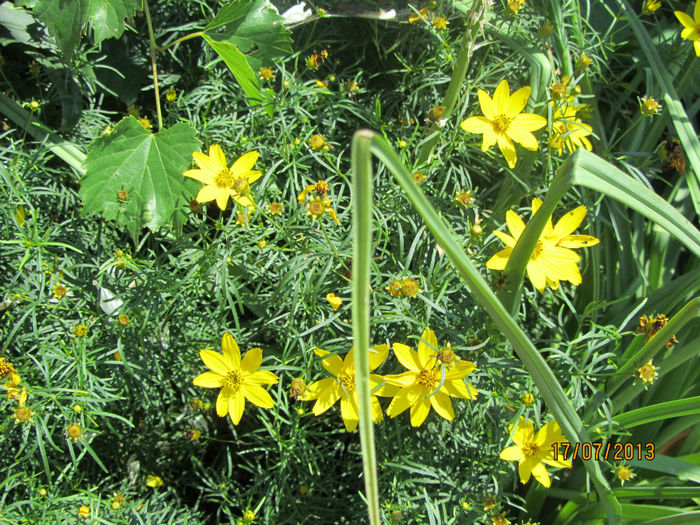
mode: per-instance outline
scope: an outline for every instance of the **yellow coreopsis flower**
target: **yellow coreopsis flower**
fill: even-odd
[[[238,159],[228,169],[225,156],[220,146],[213,144],[209,150],[209,156],[199,152],[193,152],[193,158],[199,169],[186,170],[183,175],[199,181],[205,184],[196,197],[197,203],[204,203],[216,200],[217,204],[222,211],[226,208],[229,197],[242,206],[254,208],[255,204],[250,193],[250,185],[263,174],[259,171],[252,169],[259,156],[259,152],[255,151],[248,152]]]
[[[700,0],[696,0],[694,11],[694,16],[693,18],[685,12],[679,11],[674,12],[675,15],[684,27],[680,37],[693,41],[694,48],[697,56],[700,56]]]
[[[223,335],[222,342],[223,355],[211,350],[204,350],[199,353],[206,366],[212,371],[202,373],[193,380],[194,385],[206,388],[221,388],[216,403],[217,416],[223,417],[228,413],[234,425],[239,423],[243,413],[246,399],[262,408],[273,408],[274,402],[270,395],[261,385],[278,383],[279,378],[270,371],[258,370],[262,361],[262,349],[258,348],[250,349],[241,360],[240,350],[234,338],[228,332]]]
[[[546,487],[550,487],[551,481],[544,464],[564,468],[572,468],[571,461],[560,459],[554,459],[554,453],[553,444],[567,441],[562,434],[559,424],[553,420],[548,423],[535,434],[533,423],[521,417],[516,430],[512,437],[515,446],[505,448],[499,455],[502,460],[519,462],[518,468],[520,479],[523,484],[527,483],[532,475],[540,483]],[[509,427],[509,432],[513,432],[513,423]]]
[[[514,168],[517,160],[517,156],[513,140],[527,149],[532,150],[538,150],[538,142],[532,132],[541,128],[547,124],[547,120],[542,116],[530,113],[522,113],[530,96],[531,89],[528,85],[518,90],[511,95],[507,80],[502,80],[495,91],[493,99],[484,90],[477,90],[481,109],[483,116],[470,117],[461,123],[461,128],[470,133],[483,134],[482,151],[486,151],[496,143],[506,159],[510,168]]]
[[[159,487],[163,485],[163,481],[159,476],[153,475],[147,475],[145,484],[150,487],[155,488]]]
[[[568,281],[575,285],[579,285],[582,280],[577,264],[581,258],[573,249],[596,245],[599,241],[596,237],[585,235],[571,235],[582,222],[587,212],[585,206],[579,206],[562,217],[553,228],[550,216],[527,265],[527,276],[538,291],[543,292],[547,285],[556,290],[560,281]],[[504,270],[515,246],[526,225],[515,212],[509,210],[506,215],[506,223],[511,235],[498,231],[493,232],[507,247],[497,253],[486,263],[486,267],[493,270]],[[532,202],[532,215],[536,214],[542,203],[541,199],[535,198]]]
[[[350,349],[343,360],[339,355],[327,355],[331,352],[316,348],[315,352],[322,360],[323,367],[335,377],[322,379],[308,386],[301,399],[305,401],[316,400],[312,412],[317,416],[327,411],[340,399],[341,414],[346,430],[351,432],[356,429],[359,419],[358,396],[355,383],[354,349]],[[370,374],[371,404],[371,414],[374,424],[383,420],[383,414],[377,396],[393,396],[399,390],[389,385],[381,385],[384,381],[383,376],[376,374]],[[371,347],[369,357],[369,371],[376,369],[386,358],[389,352],[389,346],[385,344]]]
[[[334,311],[337,311],[340,306],[341,306],[343,301],[342,298],[341,298],[337,296],[333,293],[328,293],[326,296],[327,301],[329,302]]]
[[[592,145],[590,141],[587,137],[592,134],[592,127],[581,120],[578,115],[578,111],[575,105],[565,102],[561,106],[556,109],[553,116],[552,127],[552,136],[549,143],[550,147],[557,150],[557,154],[561,155],[565,147],[571,153],[580,148],[592,151]]]
[[[393,349],[396,357],[408,371],[397,375],[390,375],[383,377],[388,384],[400,387],[386,412],[389,417],[395,417],[410,407],[411,425],[417,428],[426,420],[431,407],[444,419],[451,420],[455,417],[450,397],[455,397],[474,400],[478,393],[472,385],[464,382],[463,378],[477,368],[473,362],[454,359],[445,369],[438,358],[441,354],[435,334],[432,330],[426,329],[421,336],[417,352],[406,345],[394,342]]]

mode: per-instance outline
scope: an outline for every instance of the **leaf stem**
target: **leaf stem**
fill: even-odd
[[[156,53],[159,49],[156,43],[148,4],[148,0],[143,0],[144,12],[146,17],[149,35],[149,45],[152,69],[155,99],[158,123],[158,130],[162,129],[163,124],[162,119],[162,113],[161,109],[159,88],[157,72]]]
[[[163,47],[158,47],[156,51],[162,52],[174,46],[179,43],[195,38],[200,37],[205,33],[203,32],[199,31],[184,36],[170,43]]]

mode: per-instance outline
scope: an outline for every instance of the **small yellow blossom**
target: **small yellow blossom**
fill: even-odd
[[[559,281],[568,281],[577,286],[582,282],[581,276],[577,264],[581,257],[573,249],[599,244],[599,239],[586,235],[571,235],[583,220],[587,211],[585,206],[580,206],[564,215],[553,227],[549,218],[527,265],[527,276],[538,291],[543,292],[548,284],[554,290],[558,289]],[[507,246],[486,262],[487,268],[494,270],[504,270],[515,246],[526,225],[514,211],[508,210],[506,217],[506,223],[512,236],[500,231],[492,232]],[[532,202],[532,215],[536,214],[543,202],[536,197]]]
[[[297,400],[301,399],[304,395],[307,389],[307,386],[305,382],[302,378],[296,378],[291,381],[290,387],[290,396]]]
[[[4,384],[4,388],[10,388],[15,387],[19,385],[21,380],[19,375],[18,375],[14,366],[7,358],[0,357],[0,378],[9,379],[9,381]]]
[[[562,468],[572,468],[571,462],[561,459],[554,459],[553,444],[567,441],[562,433],[558,423],[553,420],[548,423],[535,434],[533,424],[521,416],[517,428],[513,434],[513,423],[508,427],[515,445],[506,448],[500,453],[500,458],[507,461],[519,461],[519,477],[523,484],[527,484],[532,474],[539,483],[548,488],[552,483],[544,464]]]
[[[461,190],[460,192],[455,195],[455,202],[460,205],[466,208],[470,206],[473,200],[473,197],[470,191]]]
[[[226,209],[229,197],[243,207],[255,208],[255,204],[250,193],[250,185],[262,176],[262,172],[252,169],[259,156],[259,151],[251,151],[238,158],[229,169],[227,165],[225,156],[219,145],[215,144],[210,146],[209,155],[205,155],[200,152],[193,152],[193,158],[199,169],[186,170],[183,175],[194,179],[205,184],[200,190],[196,198],[198,203],[204,203],[216,200],[217,204],[221,210]]]
[[[254,511],[253,511],[249,509],[244,512],[243,517],[243,521],[246,523],[250,523],[254,521],[256,516],[255,515]]]
[[[118,201],[123,202],[129,201],[128,200],[128,193],[127,191],[122,189],[118,191],[116,196]]]
[[[258,407],[270,409],[275,405],[271,395],[261,386],[276,384],[279,378],[270,371],[258,370],[262,362],[262,348],[252,348],[241,358],[240,350],[233,336],[227,332],[223,335],[221,344],[223,355],[211,350],[202,350],[199,355],[210,370],[199,375],[192,382],[197,386],[208,388],[221,388],[216,403],[217,416],[223,417],[228,413],[234,426],[239,423],[243,414],[246,399]]]
[[[461,504],[462,509],[466,511],[468,511],[471,507],[470,503],[467,501],[462,501]]]
[[[694,14],[693,18],[683,11],[675,11],[674,14],[684,27],[681,33],[681,37],[693,41],[694,48],[697,56],[700,56],[700,0],[696,0],[694,8]]]
[[[114,493],[112,499],[111,497],[111,501],[110,505],[113,510],[117,510],[124,505],[125,501],[125,496],[121,494],[115,493]]]
[[[593,62],[586,54],[581,54],[577,60],[575,64],[575,70],[579,72],[584,70],[591,66]]]
[[[403,513],[399,510],[393,510],[390,515],[390,520],[391,518],[392,523],[400,523],[403,519],[404,518]]]
[[[130,320],[129,316],[126,314],[120,314],[118,318],[119,324],[123,326],[127,326],[129,324]]]
[[[445,111],[445,107],[440,105],[432,107],[428,110],[428,119],[433,122],[439,121]]]
[[[163,480],[158,476],[153,475],[149,475],[146,477],[146,481],[145,485],[150,487],[155,488],[159,487],[163,485]]]
[[[73,406],[73,411],[78,414],[81,413],[82,413],[83,409],[81,405],[79,404],[77,404]]]
[[[405,296],[416,297],[417,294],[421,292],[418,281],[412,278],[404,278],[401,282],[401,293]]]
[[[40,103],[35,100],[32,100],[28,105],[30,110],[33,112],[35,112],[39,110],[40,108]]]
[[[152,128],[152,125],[149,118],[147,117],[142,117],[138,119],[138,121],[144,129],[149,130]]]
[[[201,431],[197,429],[193,428],[188,430],[185,433],[185,437],[191,440],[192,441],[198,441],[201,437]]]
[[[259,74],[261,78],[267,81],[269,81],[273,79],[275,74],[273,70],[271,68],[267,67],[261,67],[259,70]]]
[[[330,188],[328,183],[324,180],[318,180],[314,188],[317,193],[321,195],[325,195],[329,190]]]
[[[174,103],[177,99],[178,96],[176,90],[172,87],[170,87],[166,93],[166,101],[170,103]]]
[[[645,0],[642,9],[642,15],[650,15],[655,13],[661,6],[661,0]]]
[[[131,106],[127,108],[127,114],[128,114],[134,117],[138,118],[140,113],[140,107],[138,106]]]
[[[328,58],[328,54],[327,50],[323,50],[319,53],[314,53],[308,58],[306,63],[308,68],[311,69],[318,70],[321,64]]]
[[[402,288],[401,283],[400,281],[395,279],[386,289],[387,289],[392,297],[400,297],[402,294]]]
[[[310,137],[309,141],[309,145],[313,151],[319,152],[327,148],[325,140],[323,136],[318,134],[315,134]]]
[[[508,3],[508,9],[509,13],[514,15],[517,14],[524,4],[526,0],[509,0]]]
[[[417,171],[412,174],[413,181],[417,184],[421,184],[425,179],[425,175],[419,171]]]
[[[85,519],[89,518],[90,512],[90,508],[84,505],[79,508],[77,512],[78,516]]]
[[[497,503],[495,495],[489,495],[486,496],[483,503],[483,507],[484,511],[488,511],[491,510],[496,507],[496,503]]]
[[[79,324],[75,326],[74,331],[74,335],[78,338],[82,338],[86,336],[88,332],[88,329],[86,325],[82,324]]]
[[[615,475],[620,481],[622,486],[627,481],[635,477],[635,475],[632,470],[628,467],[623,465],[618,465],[613,471]]]
[[[47,490],[44,488],[40,488],[38,492],[40,496],[45,497],[47,496]]]
[[[541,128],[547,124],[547,120],[539,115],[528,113],[522,113],[530,96],[531,89],[528,85],[518,90],[511,95],[508,82],[502,79],[495,91],[493,99],[484,90],[478,90],[478,96],[483,116],[476,116],[468,118],[461,123],[462,129],[468,132],[483,135],[482,151],[486,151],[496,143],[506,159],[511,169],[515,167],[517,159],[517,155],[513,141],[517,142],[527,149],[533,151],[538,149],[538,142],[532,132]]]
[[[418,11],[418,14],[414,13],[410,15],[409,14],[408,22],[411,24],[415,24],[419,22],[423,19],[427,19],[428,15],[427,9],[423,8]]]
[[[268,212],[272,215],[281,215],[283,210],[283,205],[279,202],[270,202],[268,205]]]
[[[643,97],[640,101],[640,109],[642,116],[646,117],[650,117],[659,114],[663,106],[652,97]]]
[[[316,81],[316,87],[320,89],[327,89],[327,81],[317,80]]]
[[[581,108],[573,104],[572,99],[568,99],[555,108],[552,123],[552,132],[549,145],[552,149],[556,149],[560,156],[565,148],[571,153],[582,147],[590,152],[593,146],[588,138],[592,133],[592,127],[581,120]]]
[[[653,384],[655,379],[659,375],[657,371],[659,367],[657,367],[652,364],[652,360],[637,369],[637,373],[644,386],[647,383]]]
[[[236,213],[236,221],[235,221],[240,227],[245,228],[248,223],[251,216],[251,214],[247,209],[244,211],[240,211]]]
[[[444,17],[437,17],[432,20],[432,22],[433,28],[437,31],[444,31],[449,23]]]
[[[33,413],[30,409],[25,406],[20,406],[16,408],[12,417],[15,419],[15,424],[26,422],[30,421],[33,415]]]
[[[351,95],[359,88],[358,83],[354,80],[350,80],[345,83],[344,88],[346,92],[347,93]]]
[[[340,306],[341,306],[343,301],[342,298],[341,298],[337,296],[333,293],[328,293],[326,296],[327,301],[329,302],[332,307],[334,311],[337,311]]]
[[[528,392],[528,393],[523,394],[521,397],[521,401],[524,405],[529,406],[533,405],[535,401],[534,395],[533,394]]]
[[[82,436],[82,429],[80,423],[76,423],[68,426],[66,430],[66,434],[69,438],[75,442]]]
[[[492,521],[492,525],[510,525],[511,522],[509,521],[503,513],[493,516]]]
[[[399,148],[404,149],[408,146],[408,143],[404,140],[402,139],[398,141],[398,144]]]

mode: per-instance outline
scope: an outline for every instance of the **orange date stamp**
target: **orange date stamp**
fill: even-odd
[[[653,443],[608,443],[604,445],[600,442],[585,442],[572,444],[568,442],[556,442],[552,444],[553,458],[556,461],[560,459],[566,461],[575,461],[578,457],[584,460],[625,461],[630,461],[636,459],[640,461],[645,460],[653,460],[655,456],[655,447]]]

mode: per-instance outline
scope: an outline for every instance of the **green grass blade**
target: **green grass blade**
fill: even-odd
[[[618,498],[633,499],[681,499],[700,498],[700,487],[657,486],[659,487],[622,487],[614,488],[613,492]]]
[[[653,521],[644,521],[645,525],[695,525],[700,522],[700,511],[693,512],[687,512],[680,514],[652,520]]]
[[[700,396],[654,404],[619,414],[612,418],[613,421],[626,428],[630,428],[655,421],[664,420],[670,418],[696,414],[700,413]],[[596,426],[603,426],[606,422],[600,421]]]
[[[565,435],[572,441],[586,442],[590,440],[582,422],[571,405],[564,391],[544,359],[491,290],[488,284],[475,268],[462,248],[460,241],[451,233],[402,163],[399,157],[382,137],[368,130],[361,130],[355,133],[355,141],[371,141],[370,151],[391,171],[405,192],[409,200],[421,216],[435,238],[465,281],[470,291],[509,340],[515,351],[532,377],[547,405],[560,425]],[[619,504],[613,496],[597,462],[585,460],[584,464],[605,507],[610,523],[617,523],[619,519]],[[353,152],[353,162],[356,167],[359,163],[366,168],[368,160]],[[357,194],[354,199],[357,204]]]

